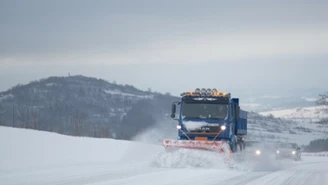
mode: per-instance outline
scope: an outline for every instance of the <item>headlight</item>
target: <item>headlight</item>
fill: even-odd
[[[281,153],[279,152],[281,151],[276,151],[277,154]]]
[[[260,150],[256,150],[256,155],[260,155],[261,153],[261,151]]]
[[[222,125],[221,128],[221,130],[224,130],[222,131],[226,130],[226,126],[224,125]]]
[[[296,151],[292,151],[292,154],[295,155],[296,153]]]
[[[177,129],[180,130],[182,128],[181,125],[177,125]]]

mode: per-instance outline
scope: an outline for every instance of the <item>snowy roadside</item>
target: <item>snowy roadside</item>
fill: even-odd
[[[292,160],[278,161],[273,160],[249,161],[244,164],[237,164],[234,168],[230,168],[217,158],[215,154],[193,151],[184,151],[166,154],[161,146],[154,144],[147,144],[140,142],[124,141],[109,139],[101,139],[66,136],[54,133],[5,127],[0,127],[0,143],[1,147],[0,158],[0,184],[23,185],[29,184],[36,185],[130,185],[151,185],[155,184],[159,185],[182,184],[194,185],[205,184],[214,185],[221,182],[225,184],[286,184],[286,182],[297,182],[301,181],[310,182],[311,174],[319,179],[326,178],[328,170],[328,157],[304,156],[302,161],[297,162]],[[326,184],[321,181],[314,179],[310,184]]]

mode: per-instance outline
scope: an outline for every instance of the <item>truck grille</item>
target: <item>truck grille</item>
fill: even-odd
[[[220,126],[202,126],[201,128],[188,131],[191,133],[216,133],[221,131],[221,130]]]

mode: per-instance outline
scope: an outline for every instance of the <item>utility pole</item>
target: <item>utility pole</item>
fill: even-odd
[[[15,127],[15,105],[13,103],[13,121],[12,126]]]
[[[30,127],[29,126],[29,107],[27,107],[26,114],[25,127],[26,128]]]

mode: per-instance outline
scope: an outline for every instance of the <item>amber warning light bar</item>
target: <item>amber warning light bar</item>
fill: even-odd
[[[230,93],[222,92],[217,91],[217,89],[213,89],[207,88],[209,89],[201,88],[203,89],[198,88],[194,91],[186,92],[181,93],[181,96],[217,96],[226,97],[230,97]]]

